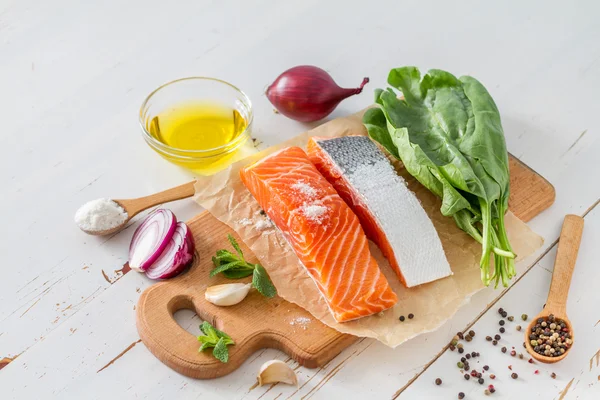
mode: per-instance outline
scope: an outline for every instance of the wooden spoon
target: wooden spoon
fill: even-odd
[[[112,234],[124,228],[133,217],[142,211],[154,206],[165,203],[190,197],[195,194],[194,186],[196,182],[192,181],[185,184],[160,192],[144,197],[133,199],[112,200],[121,206],[127,212],[128,218],[121,224],[111,229],[99,231],[94,231],[82,230],[86,233],[99,236]]]
[[[549,357],[535,352],[530,342],[529,335],[538,318],[543,318],[545,321],[551,313],[558,319],[564,320],[564,321],[569,330],[570,336],[573,341],[574,334],[571,322],[567,317],[566,306],[569,288],[577,257],[580,243],[583,231],[584,219],[576,215],[567,215],[564,220],[559,241],[552,279],[549,294],[544,309],[534,318],[525,331],[525,342],[527,350],[535,360],[545,363],[555,363],[565,358],[572,348],[567,349],[564,354],[556,357]]]

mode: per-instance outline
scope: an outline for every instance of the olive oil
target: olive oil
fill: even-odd
[[[149,133],[160,142],[176,149],[198,151],[209,151],[219,149],[219,153],[227,150],[227,145],[236,146],[234,140],[246,130],[247,122],[237,110],[213,103],[196,102],[183,104],[168,108],[153,118],[149,125]]]

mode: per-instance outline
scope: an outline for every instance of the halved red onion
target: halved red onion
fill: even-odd
[[[194,251],[194,240],[192,235],[186,224],[182,222],[178,222],[175,231],[163,252],[160,256],[145,272],[148,277],[152,279],[167,279],[175,276],[182,272],[193,257]]]
[[[134,233],[129,249],[129,264],[131,268],[139,272],[144,272],[161,255],[168,244],[175,231],[177,224],[176,216],[170,210],[164,209],[158,209],[147,216]]]

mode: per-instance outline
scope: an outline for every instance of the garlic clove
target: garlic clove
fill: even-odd
[[[275,383],[279,382],[298,386],[298,381],[295,372],[285,363],[279,360],[272,360],[264,363],[261,367],[257,376],[259,385],[260,386],[267,384]]]
[[[205,294],[205,299],[213,304],[220,306],[231,306],[240,303],[248,294],[252,286],[250,283],[246,284],[240,283],[233,283],[231,284],[224,284],[212,286],[207,288]]]

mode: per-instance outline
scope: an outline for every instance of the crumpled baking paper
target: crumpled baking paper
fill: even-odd
[[[316,286],[280,232],[274,227],[264,230],[256,229],[268,221],[260,213],[260,206],[241,181],[239,174],[241,168],[279,149],[290,146],[305,147],[310,136],[330,137],[349,135],[366,135],[361,113],[346,117],[335,119],[285,142],[237,162],[215,175],[197,179],[195,201],[237,232],[268,272],[281,297],[304,308],[319,320],[340,332],[362,337],[373,338],[393,348],[418,335],[435,330],[454,315],[459,308],[468,302],[471,296],[484,288],[480,278],[479,262],[481,246],[456,226],[452,218],[445,217],[439,212],[441,201],[402,169],[400,162],[393,160],[394,165],[416,195],[432,221],[440,237],[454,275],[410,289],[403,286],[376,245],[370,243],[371,251],[398,297],[398,302],[396,306],[379,314],[344,323],[336,323]],[[523,259],[542,246],[544,240],[532,231],[526,224],[509,212],[505,221],[511,245],[519,260]],[[413,313],[416,318],[400,323],[397,318]],[[222,240],[226,247],[226,238]]]

